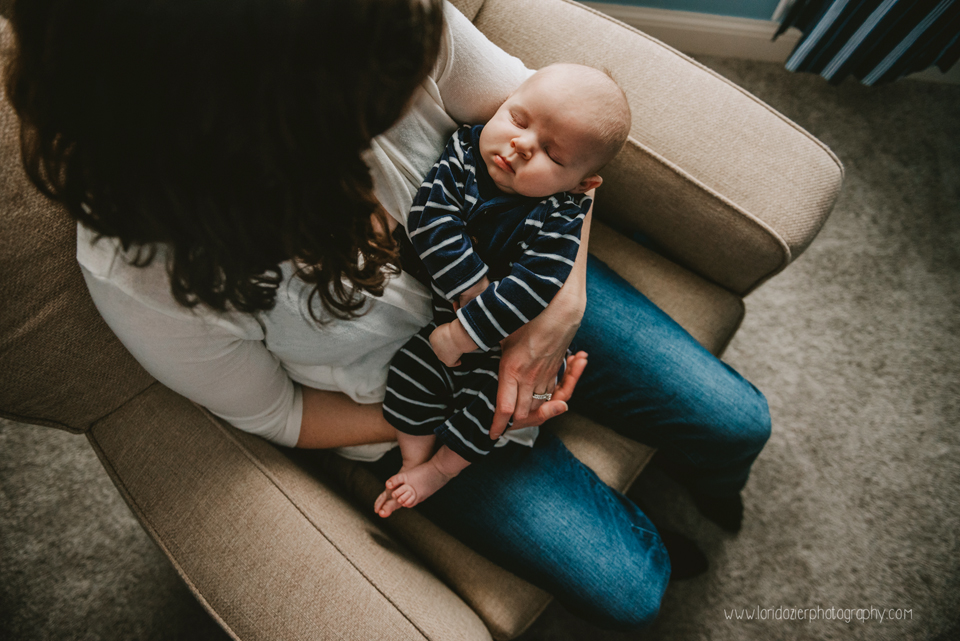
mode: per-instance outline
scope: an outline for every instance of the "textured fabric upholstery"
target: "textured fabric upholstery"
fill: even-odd
[[[629,146],[602,173],[607,182],[598,193],[598,216],[644,232],[680,263],[743,296],[798,256],[818,232],[838,196],[842,175],[840,162],[823,144],[748,93],[699,64],[643,34],[604,15],[568,0],[486,0],[474,22],[491,40],[535,69],[557,61],[577,62],[608,70],[625,90],[634,114]]]
[[[143,525],[168,556],[199,599],[234,637],[246,640],[344,639],[355,640],[490,639],[479,617],[405,549],[318,477],[294,464],[282,451],[264,441],[221,424],[201,409],[157,383],[116,412],[96,423],[87,434],[90,442]],[[312,453],[318,465],[323,453]]]
[[[484,0],[451,0],[452,4],[458,8],[466,17],[472,21],[475,19],[477,14],[484,3]]]
[[[400,510],[386,520],[385,525],[402,540],[448,585],[469,605],[473,608],[489,629],[494,639],[511,639],[528,627],[552,600],[550,595],[482,557],[414,510]],[[361,465],[345,459],[336,458],[329,461],[326,469],[354,500],[358,510],[372,512],[373,502],[383,489],[383,483]]]
[[[76,227],[63,209],[40,194],[28,180],[20,162],[18,119],[6,99],[0,102],[0,312],[0,360],[3,364],[3,383],[0,387],[0,415],[16,420],[80,431],[148,386],[153,380],[121,345],[99,315],[87,291],[75,255]],[[13,41],[8,22],[0,17],[0,49],[4,64]]]

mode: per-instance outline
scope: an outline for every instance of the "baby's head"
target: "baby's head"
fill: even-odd
[[[563,191],[582,193],[598,186],[602,181],[597,172],[620,151],[630,130],[631,116],[628,103],[621,88],[604,72],[582,65],[554,64],[538,71],[519,87],[503,104],[481,132],[479,150],[492,179],[503,192],[543,198]]]

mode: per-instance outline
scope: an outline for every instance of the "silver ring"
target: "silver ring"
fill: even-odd
[[[552,398],[552,393],[547,393],[539,394],[535,393],[531,396],[536,400],[546,401],[550,401]]]

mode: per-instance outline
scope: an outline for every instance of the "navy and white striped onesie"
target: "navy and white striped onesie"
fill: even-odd
[[[435,433],[441,441],[471,463],[491,450],[496,442],[488,438],[496,403],[501,340],[541,313],[567,279],[578,253],[583,220],[592,200],[588,197],[563,193],[540,199],[502,193],[492,181],[477,150],[482,126],[462,127],[451,138],[442,155],[422,184],[408,216],[406,234],[398,231],[403,268],[430,285],[434,293],[435,322],[422,329],[397,354],[391,363],[383,407],[385,419],[402,432],[421,435]],[[462,356],[460,365],[449,369],[436,356],[427,338],[437,325],[458,318],[480,349]],[[450,302],[486,275],[492,284],[470,303],[455,312]]]

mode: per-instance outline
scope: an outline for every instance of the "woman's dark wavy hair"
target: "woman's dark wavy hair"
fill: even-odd
[[[401,115],[414,90],[435,63],[442,30],[440,0],[20,0],[12,16],[19,50],[7,69],[7,92],[21,119],[21,144],[25,169],[45,194],[64,203],[72,216],[101,236],[119,238],[125,249],[136,248],[134,264],[144,266],[154,259],[158,243],[169,246],[167,266],[175,299],[186,307],[202,303],[216,310],[258,311],[273,308],[283,261],[294,260],[326,310],[340,319],[360,314],[364,291],[381,295],[387,272],[397,267],[397,251],[387,231],[386,215],[372,194],[372,180],[360,154]]]

